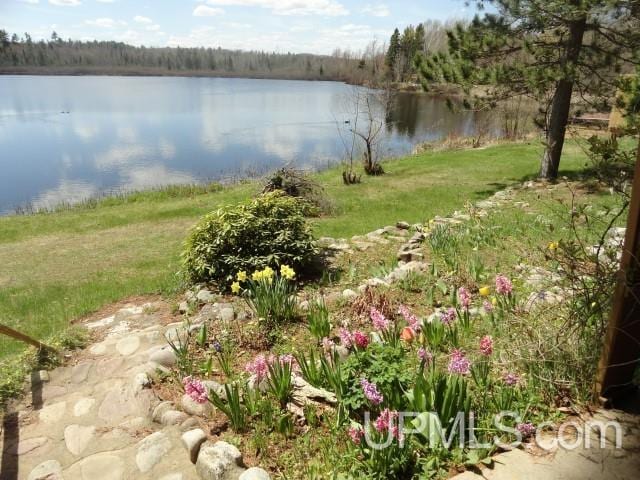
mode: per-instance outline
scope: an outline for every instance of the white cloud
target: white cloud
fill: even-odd
[[[152,24],[153,22],[153,20],[147,17],[146,17],[138,15],[134,17],[134,21],[137,23],[148,24]]]
[[[81,0],[49,0],[49,3],[53,5],[60,6],[77,6],[82,4]]]
[[[107,17],[99,18],[92,20],[87,20],[84,22],[88,25],[101,28],[113,28],[120,25],[124,25],[124,22],[116,21],[112,19]]]
[[[347,15],[349,12],[342,4],[335,0],[206,0],[207,4],[221,6],[232,6],[259,7],[269,9],[276,15],[314,15],[337,16]]]
[[[220,8],[215,8],[204,5],[200,5],[195,8],[193,12],[193,16],[200,17],[210,17],[224,14],[224,10]]]
[[[362,11],[362,12],[369,15],[377,17],[387,17],[391,14],[389,7],[383,4],[375,4],[377,5],[367,4]]]
[[[159,31],[161,27],[157,24],[152,24],[154,25],[149,25],[144,28],[148,31],[155,31],[153,32]]]

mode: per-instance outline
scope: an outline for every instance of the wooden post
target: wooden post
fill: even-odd
[[[34,346],[40,350],[52,352],[57,354],[57,350],[38,341],[7,326],[0,324],[0,333],[8,336],[17,340]]]
[[[612,311],[611,312],[602,355],[599,367],[598,390],[601,397],[613,399],[633,388],[632,382],[634,374],[640,363],[640,138],[639,138],[637,154],[627,226],[622,255],[617,286],[614,294]]]

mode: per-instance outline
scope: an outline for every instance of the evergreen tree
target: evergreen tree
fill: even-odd
[[[612,96],[619,73],[640,61],[640,0],[479,0],[479,5],[488,4],[494,6],[498,13],[478,16],[467,26],[459,25],[449,33],[449,54],[435,54],[420,59],[417,63],[425,88],[432,82],[454,83],[462,86],[469,98],[472,87],[482,85],[489,91],[481,98],[473,97],[475,104],[495,105],[497,101],[520,95],[527,95],[539,101],[544,118],[543,124],[546,131],[546,149],[541,162],[540,177],[552,179],[557,177],[572,100],[575,94],[590,102],[597,108],[603,108]]]
[[[392,34],[387,52],[385,62],[388,68],[392,69],[395,64],[397,57],[401,50],[400,39],[400,33],[397,27]]]

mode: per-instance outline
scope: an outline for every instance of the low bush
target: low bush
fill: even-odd
[[[204,217],[192,230],[186,242],[182,257],[184,272],[191,282],[204,282],[215,281],[227,285],[238,271],[251,271],[263,269],[268,266],[275,268],[279,265],[286,264],[300,270],[312,264],[316,251],[309,224],[304,215],[305,206],[303,202],[296,198],[288,196],[281,192],[269,192],[243,204],[222,208]]]

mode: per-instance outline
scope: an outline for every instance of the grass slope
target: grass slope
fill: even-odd
[[[102,200],[86,206],[51,213],[0,218],[0,321],[37,338],[44,339],[66,328],[70,321],[126,296],[158,292],[169,293],[180,288],[178,272],[181,244],[189,228],[202,215],[224,204],[231,204],[248,198],[260,190],[257,184],[249,182],[219,189],[169,189],[164,192],[149,192]],[[542,149],[540,143],[503,145],[482,149],[427,153],[385,163],[386,175],[375,178],[363,178],[362,184],[348,187],[342,185],[339,169],[331,169],[316,175],[336,208],[333,215],[316,221],[317,236],[345,237],[364,233],[399,220],[418,222],[462,208],[466,202],[486,197],[498,189],[536,174]],[[563,158],[563,173],[575,172],[584,165],[584,157],[576,146],[569,145]],[[19,352],[22,346],[0,336],[0,358]]]

